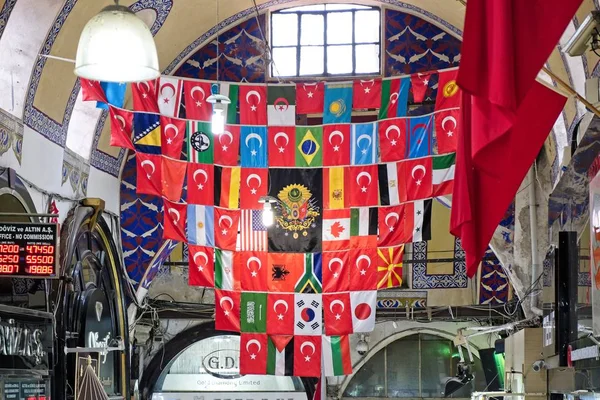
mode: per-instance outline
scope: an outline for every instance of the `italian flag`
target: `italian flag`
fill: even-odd
[[[322,351],[324,374],[326,376],[333,376],[350,375],[352,372],[352,364],[350,354],[350,347],[348,335],[338,336],[330,336],[322,335]]]
[[[433,197],[452,194],[455,169],[455,160],[456,156],[454,152],[450,154],[433,157],[433,177],[432,181],[433,185]]]
[[[269,337],[267,353],[267,375],[288,376],[293,376],[294,374],[293,368],[294,362],[294,347],[293,336],[281,335],[274,335]]]
[[[239,276],[234,273],[233,262],[233,252],[216,248],[215,249],[215,288],[230,291],[240,290],[240,283]]]

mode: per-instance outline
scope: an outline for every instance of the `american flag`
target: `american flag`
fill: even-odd
[[[267,236],[267,229],[262,222],[262,210],[241,210],[240,227],[240,242],[238,247],[242,251],[268,251]]]

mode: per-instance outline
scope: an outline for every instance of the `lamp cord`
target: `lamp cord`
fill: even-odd
[[[217,52],[216,50],[217,56],[217,66],[216,79],[218,83],[219,81],[220,59],[219,38],[219,0],[215,0],[216,6],[216,42]]]

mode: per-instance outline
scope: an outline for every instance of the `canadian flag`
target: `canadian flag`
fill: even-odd
[[[240,201],[240,208],[245,209],[252,209],[259,210],[263,209],[263,205],[259,201],[260,197],[267,195],[268,189],[268,168],[241,168]]]
[[[267,253],[258,251],[235,252],[236,263],[235,267],[241,272],[241,289],[246,291],[261,292],[266,292],[267,290],[268,266]]]
[[[322,342],[321,335],[317,336],[304,336],[300,335],[294,337],[294,375],[304,377],[321,377],[321,350]]]
[[[213,165],[188,162],[187,191],[187,200],[189,204],[208,205],[214,205],[214,169]]]
[[[240,210],[232,210],[218,207],[214,207],[214,211],[215,243],[216,247],[225,250],[236,250],[236,245],[237,235],[239,228],[240,214]]]
[[[379,129],[380,156],[382,162],[395,162],[404,159],[406,154],[406,142],[407,122],[407,118],[393,118],[379,121]]]
[[[323,308],[325,328],[325,333],[330,336],[335,335],[340,335],[352,333],[353,327],[352,310],[350,300],[350,296],[348,292],[339,293],[323,294]]]
[[[274,293],[272,292],[267,294],[267,333],[270,335],[294,335],[294,294],[290,293]]]
[[[323,220],[322,243],[323,251],[331,251],[344,249],[348,248],[350,240],[350,209],[332,210],[326,210],[323,211]]]
[[[353,331],[354,333],[363,332],[370,332],[374,330],[375,324],[375,317],[377,301],[377,290],[372,290],[370,291],[360,291],[350,292],[350,301],[352,309],[352,317]]]
[[[192,245],[188,245],[189,251],[189,284],[193,286],[214,287],[214,249],[211,247]]]
[[[183,144],[186,134],[186,120],[162,116],[160,118],[162,138],[161,136],[161,148],[162,154],[175,159],[180,159],[181,157]]]
[[[375,290],[377,287],[377,265],[378,257],[376,248],[368,248],[366,249],[352,249],[349,253],[349,277],[350,275],[349,288],[351,291],[360,290]]]
[[[253,374],[262,375],[266,374],[267,366],[268,342],[268,337],[266,334],[254,333],[241,333],[240,338],[240,374],[244,375],[249,374]]]
[[[187,219],[187,203],[176,203],[163,198],[164,212],[163,223],[164,225],[163,238],[176,240],[182,242],[186,242],[185,224]]]
[[[322,269],[323,293],[341,292],[349,290],[349,272],[348,268],[349,262],[349,251],[337,251],[335,252],[324,252],[322,258]]]
[[[234,167],[238,165],[238,161],[240,149],[240,127],[236,125],[226,125],[222,134],[218,135],[215,139],[214,148],[214,160],[215,164],[226,166],[232,166]]]
[[[228,291],[215,289],[215,329],[220,330],[238,332],[240,331],[240,312],[241,292],[237,291]]]
[[[178,117],[181,104],[183,84],[182,80],[172,77],[161,76],[159,79],[158,102],[158,106],[161,114],[165,116],[174,117]]]
[[[269,166],[291,167],[296,165],[295,158],[296,150],[295,146],[296,142],[295,135],[295,127],[288,126],[284,127],[268,127],[269,153],[268,157],[269,159]]]

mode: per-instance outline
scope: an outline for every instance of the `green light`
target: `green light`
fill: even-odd
[[[505,361],[504,354],[496,354],[495,352],[494,356],[495,364],[496,364],[496,368],[498,372],[498,377],[499,383],[501,388],[504,388],[505,366]]]

